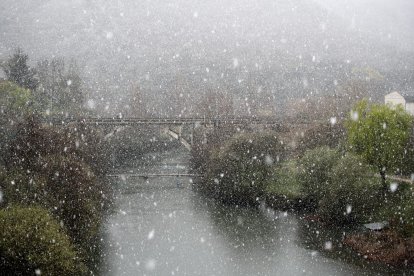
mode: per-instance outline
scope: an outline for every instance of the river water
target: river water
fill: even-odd
[[[306,220],[292,213],[274,211],[263,207],[258,210],[247,208],[224,206],[207,199],[192,190],[192,179],[188,177],[158,177],[146,179],[122,176],[112,182],[119,188],[116,200],[116,211],[109,219],[104,227],[106,248],[104,264],[102,270],[102,275],[371,275],[394,274],[403,271],[393,271],[387,268],[365,262],[363,258],[340,246],[343,231],[309,224]],[[127,172],[166,173],[178,172],[182,173],[188,171],[189,155],[184,151],[177,150],[145,156],[145,160],[123,169]]]

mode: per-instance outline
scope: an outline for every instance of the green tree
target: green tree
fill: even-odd
[[[224,144],[222,148],[215,149],[207,161],[205,176],[205,182],[201,188],[208,192],[212,196],[227,203],[246,205],[254,205],[258,204],[258,199],[263,197],[265,188],[265,182],[271,175],[275,166],[279,164],[284,158],[286,154],[284,146],[275,135],[274,133],[267,133],[263,134],[246,134],[235,136]]]
[[[358,102],[346,122],[346,126],[349,144],[352,150],[360,155],[370,164],[376,167],[382,178],[384,186],[386,173],[408,173],[407,164],[413,152],[409,146],[410,135],[412,128],[412,117],[399,106],[394,108],[389,106],[376,104],[370,104],[365,100]]]
[[[13,139],[15,139],[17,130],[17,125],[23,121],[27,115],[31,113],[31,109],[30,105],[31,99],[31,94],[30,90],[22,88],[15,84],[8,81],[4,81],[0,83],[0,149],[1,155],[0,161],[2,160],[4,155],[4,151],[8,148]]]
[[[56,220],[43,208],[34,206],[30,207],[12,206],[8,208],[0,210],[0,263],[2,275],[34,275],[37,270],[43,275],[86,275],[86,266],[81,262],[76,253],[75,248],[71,245],[69,237],[65,234],[62,228]]]
[[[28,55],[24,53],[22,49],[17,48],[14,53],[2,66],[4,70],[8,80],[17,84],[22,87],[32,90],[35,90],[38,84],[38,80],[35,78],[36,72],[35,70],[29,67],[28,62]]]
[[[328,147],[325,146],[306,151],[303,157],[298,162],[299,166],[298,179],[303,194],[312,205],[312,207],[317,208],[320,202],[326,195],[327,189],[332,183],[330,176],[330,173],[332,169],[342,157],[341,153]]]
[[[374,176],[374,171],[372,167],[366,164],[360,156],[350,153],[348,153],[336,162],[336,163],[328,172],[329,184],[323,187],[324,195],[320,200],[319,206],[317,212],[325,220],[341,224],[344,223],[358,223],[372,221],[372,217],[382,202],[381,183],[380,179]]]

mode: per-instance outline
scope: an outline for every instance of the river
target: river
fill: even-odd
[[[263,207],[258,209],[224,206],[207,199],[192,190],[192,179],[188,177],[160,177],[144,179],[123,176],[113,181],[118,189],[115,214],[111,215],[104,227],[106,249],[102,275],[111,275],[378,275],[399,273],[388,268],[368,263],[348,249],[341,246],[342,230],[323,227],[311,224],[296,214],[285,212],[279,212]],[[181,149],[162,153],[148,154],[143,161],[124,168],[124,172],[143,173],[157,173],[188,172],[189,154]]]

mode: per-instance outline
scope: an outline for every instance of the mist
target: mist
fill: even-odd
[[[235,112],[249,114],[244,105],[245,101],[255,102],[264,109],[270,109],[275,114],[282,112],[287,100],[340,93],[343,86],[353,79],[366,79],[366,70],[375,70],[383,78],[369,92],[375,97],[381,97],[392,90],[409,91],[413,89],[414,37],[412,29],[414,4],[411,0],[385,1],[366,0],[362,1],[306,0],[250,1],[245,0],[203,1],[196,0],[152,1],[104,1],[100,0],[52,1],[30,0],[23,1],[3,0],[0,4],[0,60],[6,60],[16,47],[21,47],[30,55],[30,61],[34,66],[39,60],[57,57],[75,59],[80,67],[87,97],[97,103],[93,105],[99,112],[113,114],[128,111],[130,99],[138,92],[146,103],[146,114],[157,116],[180,115],[185,116],[197,113],[202,102],[209,94],[220,93],[232,99]]]

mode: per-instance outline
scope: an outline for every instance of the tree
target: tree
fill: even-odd
[[[30,103],[32,99],[31,96],[31,92],[27,89],[22,88],[15,84],[11,82],[7,81],[1,81],[0,85],[0,151],[3,155],[1,159],[0,157],[0,162],[3,161],[4,151],[8,148],[10,144],[15,138],[17,130],[17,125],[24,121],[25,117],[31,113]]]
[[[298,178],[302,191],[314,208],[318,207],[320,201],[326,196],[327,188],[328,186],[332,185],[329,174],[332,169],[338,162],[342,156],[340,152],[329,148],[330,147],[322,146],[324,147],[319,147],[306,151],[303,157],[298,161],[299,167]]]
[[[20,86],[31,90],[35,90],[38,84],[38,80],[35,77],[36,71],[28,66],[28,55],[24,53],[22,49],[17,48],[14,53],[5,63],[2,67],[6,75],[8,80],[17,84]]]
[[[346,122],[346,126],[349,144],[352,150],[360,155],[370,164],[375,166],[380,174],[385,186],[385,176],[387,172],[398,173],[408,173],[407,163],[414,150],[408,147],[412,128],[412,117],[399,106],[395,108],[389,106],[376,104],[370,104],[365,100],[358,102]]]
[[[255,206],[259,203],[258,199],[264,195],[266,181],[272,174],[275,166],[279,165],[281,161],[285,158],[286,152],[285,146],[281,143],[274,133],[263,133],[259,134],[248,134],[238,135],[230,139],[220,148],[215,149],[209,157],[207,161],[204,177],[205,182],[199,187],[208,194],[226,203]]]
[[[11,206],[8,208],[0,210],[0,264],[2,268],[2,275],[34,275],[36,270],[45,275],[87,275],[87,269],[85,265],[79,258],[74,247],[71,243],[69,238],[56,220],[45,209],[35,206],[28,207],[18,206]]]
[[[359,223],[372,221],[372,217],[382,202],[381,191],[381,183],[379,179],[374,176],[372,166],[367,165],[361,157],[352,153],[348,153],[338,160],[328,172],[328,184],[324,188],[324,195],[320,201],[317,212],[324,220],[339,223]]]
[[[75,61],[71,61],[67,67],[63,58],[54,58],[51,60],[45,60],[38,62],[37,69],[39,80],[39,86],[35,94],[35,99],[42,109],[48,109],[54,112],[60,112],[65,111],[73,114],[82,109],[84,101],[84,96],[81,85],[82,85],[82,81],[79,75],[79,70]]]

